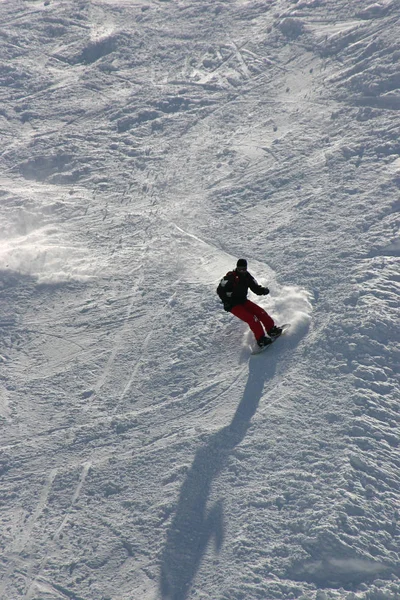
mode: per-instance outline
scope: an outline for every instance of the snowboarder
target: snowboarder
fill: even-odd
[[[223,304],[225,310],[231,313],[248,324],[253,333],[260,348],[270,344],[274,338],[279,336],[282,332],[282,328],[275,326],[274,321],[264,309],[251,301],[247,299],[248,288],[257,295],[265,295],[269,294],[269,289],[258,284],[254,278],[247,270],[247,260],[242,258],[237,261],[236,267],[233,271],[229,271],[221,280],[217,288],[217,292]]]

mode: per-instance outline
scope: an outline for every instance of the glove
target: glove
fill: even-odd
[[[260,291],[261,293],[261,295],[268,295],[269,293],[269,289],[266,287],[262,287]]]
[[[224,302],[223,305],[225,311],[229,312],[231,311],[232,305],[228,302]]]

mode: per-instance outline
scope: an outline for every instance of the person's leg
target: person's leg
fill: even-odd
[[[256,316],[263,325],[267,333],[274,325],[274,320],[270,316],[264,309],[248,299],[243,306],[245,310]]]
[[[232,308],[231,312],[237,317],[248,324],[254,335],[257,341],[265,335],[264,330],[262,326],[258,317],[254,314],[246,309],[246,302],[245,304],[237,305]]]

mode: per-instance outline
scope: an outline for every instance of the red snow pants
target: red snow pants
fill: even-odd
[[[274,321],[263,308],[247,299],[246,302],[242,304],[234,306],[231,310],[231,313],[248,324],[254,335],[257,341],[265,335],[263,325],[267,333],[274,325]]]

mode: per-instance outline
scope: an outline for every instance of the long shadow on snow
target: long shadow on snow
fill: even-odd
[[[250,358],[249,364],[249,374],[242,398],[230,424],[209,437],[208,442],[197,451],[192,465],[182,486],[174,519],[167,534],[167,539],[161,562],[160,590],[163,600],[185,600],[199,567],[209,541],[213,537],[217,552],[222,547],[224,532],[222,499],[207,510],[207,503],[213,481],[222,470],[231,452],[243,440],[261,398],[265,381],[273,377],[280,352],[276,352],[274,347],[274,352],[267,351],[267,354]]]

